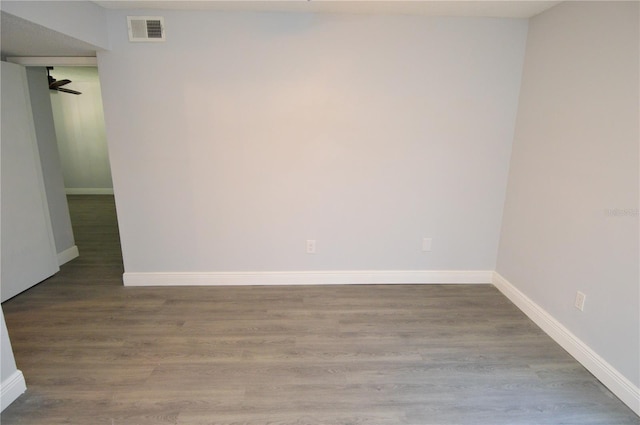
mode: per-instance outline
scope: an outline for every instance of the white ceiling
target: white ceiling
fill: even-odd
[[[1,11],[0,30],[0,48],[3,56],[96,56],[96,47],[61,33],[57,32],[7,13]]]
[[[433,16],[500,17],[511,18],[528,18],[556,5],[562,1],[485,1],[481,0],[465,1],[410,1],[390,0],[380,1],[358,0],[294,0],[288,1],[268,0],[256,1],[242,0],[222,1],[202,0],[198,1],[186,0],[110,0],[93,2],[103,7],[111,9],[121,8],[128,9],[171,9],[194,10],[326,13],[371,14],[395,14]],[[0,33],[2,56],[95,56],[97,47],[1,11]]]
[[[109,0],[93,2],[103,7],[111,9],[169,9],[192,10],[245,11],[266,11],[289,12],[368,14],[396,14],[433,16],[527,18],[534,16],[562,2],[537,0],[527,1],[511,0],[493,1],[475,0],[465,1],[449,0],[439,1],[415,0],[411,1],[399,0],[372,1],[368,0],[295,0],[284,1],[276,0],[264,0],[260,1],[242,0],[221,1],[211,0]]]

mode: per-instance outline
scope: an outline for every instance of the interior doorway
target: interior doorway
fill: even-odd
[[[65,190],[68,195],[113,195],[113,187],[108,152],[100,85],[97,67],[83,67],[53,66],[48,68],[50,87],[50,97],[57,142],[64,181]]]
[[[12,62],[25,66],[29,76],[40,83],[44,92],[37,100],[37,104],[48,108],[39,108],[33,103],[35,127],[49,128],[45,152],[40,147],[45,186],[58,186],[57,193],[53,194],[57,201],[49,202],[50,210],[60,210],[51,214],[53,232],[57,242],[59,234],[74,230],[71,234],[73,249],[57,247],[59,264],[64,264],[80,256],[79,262],[88,260],[97,265],[103,260],[107,263],[115,262],[121,265],[121,251],[115,208],[114,192],[112,183],[97,62],[95,57],[39,57],[35,58],[11,58]],[[115,233],[108,250],[104,244],[87,245],[83,251],[81,230],[93,221],[87,215],[95,217],[110,217],[108,226],[101,226],[98,219],[93,225],[94,229],[101,227],[103,232]],[[39,126],[37,121],[49,121],[49,126]],[[106,256],[100,253],[100,249],[111,252]],[[57,191],[48,187],[47,195]],[[65,91],[55,89],[64,87]],[[37,114],[35,109],[41,109]],[[78,217],[77,211],[82,211]],[[69,245],[68,241],[62,245]]]

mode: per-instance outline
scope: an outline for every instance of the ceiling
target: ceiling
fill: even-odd
[[[515,0],[493,1],[476,0],[472,1],[412,1],[390,0],[383,1],[351,0],[294,0],[290,1],[268,0],[257,1],[237,0],[228,1],[154,0],[110,0],[93,2],[107,9],[170,9],[193,10],[234,11],[287,12],[367,14],[394,14],[432,16],[528,18],[556,5],[562,1],[519,1]],[[13,56],[67,56],[96,56],[96,47],[92,45],[1,11],[0,34],[2,59]]]
[[[544,1],[540,0],[526,1],[513,0],[491,1],[478,0],[462,1],[449,0],[439,1],[415,0],[411,1],[397,0],[373,1],[363,0],[291,0],[287,1],[273,0],[252,1],[248,0],[217,1],[205,0],[196,1],[188,0],[108,0],[93,2],[103,7],[111,9],[171,9],[194,10],[243,11],[303,12],[318,13],[379,14],[398,14],[432,16],[528,18],[536,15],[549,8],[561,3],[561,1]]]
[[[0,24],[0,46],[3,57],[12,56],[96,56],[96,47],[92,45],[28,21],[1,11]]]

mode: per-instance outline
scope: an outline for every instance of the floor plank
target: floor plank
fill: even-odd
[[[345,286],[124,288],[120,280],[123,274],[113,196],[69,196],[69,200],[80,257],[63,266],[57,275],[2,304],[17,363],[27,379],[28,391],[0,415],[2,424],[206,425],[220,424],[416,424],[547,424],[640,424],[638,417],[490,285],[371,285]]]

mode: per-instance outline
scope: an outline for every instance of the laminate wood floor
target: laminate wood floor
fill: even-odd
[[[639,424],[639,418],[490,285],[443,285],[258,287],[124,288],[121,283],[122,267],[113,200],[110,196],[69,196],[69,200],[80,257],[62,267],[57,275],[2,304],[17,363],[26,378],[28,391],[1,414],[2,424],[156,425],[165,424],[201,425],[208,424],[375,424],[546,424]]]

